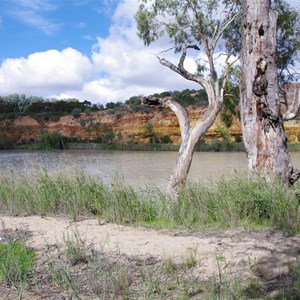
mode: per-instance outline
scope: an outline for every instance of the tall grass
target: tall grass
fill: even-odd
[[[190,184],[180,195],[178,203],[172,205],[159,189],[152,186],[137,189],[125,184],[123,180],[118,178],[107,184],[96,178],[77,170],[67,174],[60,172],[51,174],[44,170],[40,170],[33,174],[22,174],[6,171],[0,175],[0,209],[3,214],[18,215],[32,215],[36,214],[57,215],[67,215],[76,220],[82,216],[95,216],[119,223],[148,223],[155,225],[196,229],[202,229],[208,226],[224,227],[246,225],[255,225],[272,226],[296,232],[300,230],[300,190],[298,185],[293,190],[289,190],[278,183],[271,186],[259,180],[250,181],[240,174],[227,179],[222,179],[215,182],[204,182],[196,184]]]
[[[296,186],[294,190],[290,190],[278,183],[271,186],[267,184],[262,180],[247,180],[245,176],[237,176],[227,179],[220,179],[216,183],[208,184],[193,184],[182,193],[180,197],[179,202],[175,209],[176,224],[182,224],[186,227],[204,226],[207,224],[224,227],[244,225],[246,224],[265,225],[295,231],[300,229],[299,223],[300,219],[300,207],[299,186]]]

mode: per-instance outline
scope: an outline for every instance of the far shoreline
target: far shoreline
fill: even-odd
[[[51,150],[89,150],[130,151],[179,151],[180,145],[172,144],[116,144],[94,143],[93,142],[87,143],[74,142],[72,143],[68,142],[63,144],[61,148],[52,148],[46,147],[41,143],[37,143],[17,145],[13,145],[13,147],[8,149],[0,149],[5,151],[16,150],[42,151]],[[195,152],[245,152],[244,146],[242,142],[215,141],[214,141],[210,143],[201,142],[195,147]],[[300,151],[300,144],[293,144],[291,143],[287,145],[290,152],[295,152]]]

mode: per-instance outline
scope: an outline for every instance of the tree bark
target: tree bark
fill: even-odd
[[[247,154],[249,171],[251,175],[258,174],[263,175],[268,181],[277,178],[290,185],[297,181],[300,175],[299,171],[293,168],[287,148],[287,138],[284,130],[283,119],[280,109],[279,93],[277,77],[276,52],[276,31],[277,13],[271,9],[269,0],[243,0],[242,32],[241,75],[240,85],[241,97],[240,101],[243,138]]]
[[[185,186],[186,181],[187,177],[191,164],[196,144],[199,140],[207,131],[213,124],[222,108],[222,104],[220,102],[216,102],[216,103],[208,108],[208,110],[200,121],[196,125],[192,130],[191,128],[189,132],[182,141],[179,151],[178,157],[169,180],[167,189],[167,193],[170,197],[172,199],[176,200],[183,186]]]
[[[180,147],[178,157],[169,180],[167,188],[167,193],[170,199],[176,201],[181,190],[185,185],[187,177],[191,164],[195,147],[200,138],[204,135],[214,122],[222,107],[222,101],[218,100],[213,92],[209,96],[211,100],[208,109],[200,120],[199,119],[194,128],[191,128],[189,119],[185,109],[178,103],[170,97],[163,98],[147,97],[142,98],[142,104],[153,106],[166,107],[173,111],[177,118],[178,119],[180,128],[182,141]]]

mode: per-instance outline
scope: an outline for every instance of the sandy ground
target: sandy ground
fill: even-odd
[[[196,233],[150,229],[142,227],[123,226],[101,222],[95,219],[91,219],[75,222],[62,219],[35,216],[25,217],[13,217],[1,216],[0,220],[2,227],[29,231],[26,244],[40,253],[45,252],[46,247],[58,243],[63,243],[64,239],[72,239],[75,233],[80,235],[88,245],[92,245],[96,249],[100,249],[113,256],[122,255],[143,259],[164,259],[171,258],[179,262],[184,260],[191,251],[195,253],[201,270],[201,276],[204,280],[211,277],[213,273],[217,271],[217,257],[222,257],[234,272],[246,276],[255,266],[255,271],[266,280],[271,280],[288,272],[290,263],[300,256],[300,235],[290,236],[278,231],[265,230],[249,231],[242,228],[223,230],[212,230],[202,233]]]

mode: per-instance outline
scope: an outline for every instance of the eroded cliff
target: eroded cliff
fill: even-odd
[[[169,139],[173,144],[180,144],[180,134],[178,121],[173,113],[165,110],[154,110],[147,112],[130,112],[130,111],[111,114],[104,112],[99,112],[91,114],[82,113],[77,119],[71,115],[63,116],[56,120],[37,120],[27,116],[23,117],[19,117],[13,120],[6,120],[1,122],[1,135],[12,140],[13,142],[18,144],[34,142],[40,140],[44,132],[56,132],[74,141],[96,141],[126,143],[148,143],[153,136],[160,138],[165,137],[165,141]],[[233,125],[227,130],[224,126],[219,120],[209,129],[204,138],[207,142],[216,139],[222,139],[229,134],[230,141],[240,140],[241,136],[240,124],[238,120],[234,120]],[[298,143],[300,136],[300,120],[296,119],[285,123],[285,128],[289,142]],[[193,108],[189,106],[188,111],[192,126],[193,126],[199,117],[204,113],[206,109],[202,107]]]

